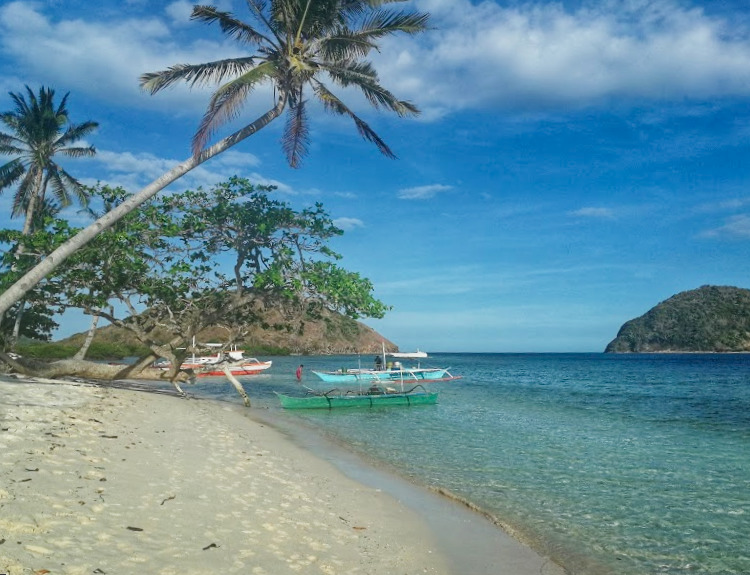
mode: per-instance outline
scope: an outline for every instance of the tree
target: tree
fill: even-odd
[[[10,92],[11,98],[15,104],[15,110],[0,114],[0,122],[8,128],[10,132],[0,132],[0,154],[17,156],[0,167],[0,192],[18,182],[11,216],[25,215],[23,234],[28,236],[32,231],[35,217],[45,199],[45,194],[50,186],[60,209],[70,205],[74,196],[84,206],[88,201],[82,184],[55,161],[55,156],[61,155],[74,158],[92,156],[96,153],[93,146],[84,147],[74,145],[92,132],[99,126],[96,122],[88,121],[81,124],[71,124],[66,106],[69,93],[64,96],[57,107],[54,103],[55,90],[40,87],[38,96],[26,85],[28,102],[23,94]]]
[[[17,156],[0,167],[0,192],[18,182],[11,217],[25,215],[22,236],[29,236],[43,218],[39,215],[49,204],[49,198],[44,197],[49,186],[54,193],[58,208],[64,208],[72,202],[71,195],[84,205],[88,202],[81,184],[55,161],[55,156],[81,157],[95,155],[95,148],[75,146],[76,142],[92,132],[99,124],[90,121],[77,125],[70,122],[66,106],[68,93],[56,107],[54,103],[54,90],[44,87],[40,88],[38,96],[26,85],[28,101],[23,94],[9,93],[15,104],[15,110],[0,114],[0,122],[9,128],[10,132],[0,132],[0,154]],[[12,349],[20,334],[25,307],[22,301],[16,310],[10,345]],[[16,267],[22,270],[21,261],[25,244],[19,243],[16,248]],[[4,309],[0,316],[4,319]]]
[[[187,344],[207,327],[222,326],[227,330],[227,345],[241,341],[249,326],[263,320],[268,309],[287,311],[278,326],[286,328],[292,322],[301,322],[318,306],[342,312],[351,317],[382,317],[387,308],[372,296],[372,283],[332,263],[341,257],[326,246],[329,239],[342,233],[320,205],[299,211],[268,197],[269,187],[256,188],[247,180],[235,177],[206,191],[201,189],[151,201],[106,230],[68,260],[55,275],[56,285],[64,286],[66,305],[78,307],[132,333],[153,352],[132,366],[111,372],[110,377],[132,377],[159,357],[166,357],[173,368],[172,379],[186,356]],[[108,204],[116,204],[125,199],[125,191],[104,186],[91,192]],[[83,372],[89,365],[69,361],[62,367]],[[98,377],[108,378],[98,366]]]
[[[385,108],[402,115],[419,113],[413,105],[397,99],[379,83],[375,68],[364,58],[376,47],[379,39],[397,33],[415,34],[426,29],[428,13],[387,11],[384,6],[399,0],[278,0],[269,3],[259,0],[247,0],[252,22],[244,23],[231,14],[208,6],[194,6],[192,18],[207,23],[217,23],[226,34],[256,51],[247,56],[194,65],[177,65],[164,71],[142,76],[142,87],[154,93],[180,80],[192,85],[203,85],[231,78],[215,92],[193,141],[193,156],[160,177],[65,243],[0,296],[0,314],[21,298],[23,294],[99,233],[148,200],[169,184],[197,166],[262,129],[288,109],[289,115],[283,139],[284,150],[291,165],[297,166],[306,149],[308,131],[305,90],[311,90],[327,111],[350,117],[361,135],[388,156],[393,157],[393,153],[377,134],[348,108],[322,81],[326,77],[339,86],[358,88],[376,109]],[[276,96],[274,106],[254,121],[209,147],[204,147],[215,130],[224,123],[237,117],[244,101],[260,84],[271,84]]]

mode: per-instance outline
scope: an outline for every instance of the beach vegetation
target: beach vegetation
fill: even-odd
[[[244,55],[200,64],[177,64],[165,70],[144,74],[141,79],[143,89],[154,94],[179,82],[201,87],[220,83],[211,100],[193,139],[191,156],[124,201],[58,248],[0,295],[0,314],[21,299],[25,293],[101,232],[152,198],[162,189],[196,167],[254,134],[287,112],[282,147],[290,165],[297,167],[307,152],[309,129],[308,95],[313,97],[326,112],[349,118],[363,138],[371,142],[387,157],[396,157],[391,149],[365,121],[335,93],[334,88],[359,91],[375,109],[393,112],[400,116],[416,115],[419,111],[412,103],[400,100],[381,84],[374,66],[366,58],[383,38],[397,34],[417,34],[427,29],[428,13],[387,9],[395,0],[316,0],[279,0],[272,2],[247,0],[248,22],[213,6],[194,6],[192,20],[218,27],[246,51]],[[267,111],[235,132],[209,145],[218,129],[240,118],[242,106],[250,96],[257,96],[260,86],[272,87],[273,99]],[[265,276],[270,280],[271,270]]]
[[[373,286],[369,280],[340,266],[341,256],[328,246],[331,239],[343,234],[320,203],[298,211],[281,201],[272,198],[273,188],[257,186],[242,178],[234,177],[207,190],[199,189],[154,199],[97,236],[36,288],[54,290],[58,310],[76,307],[130,333],[147,352],[132,364],[111,367],[109,377],[104,377],[104,368],[73,359],[47,366],[14,364],[14,368],[57,375],[84,375],[94,368],[98,378],[151,377],[167,378],[176,383],[181,376],[178,369],[191,351],[192,341],[209,327],[221,327],[227,346],[241,341],[252,327],[262,323],[266,329],[304,331],[306,324],[334,310],[349,318],[382,317],[389,308],[372,296]],[[128,195],[123,189],[99,185],[88,192],[108,206],[127,201]],[[166,358],[172,367],[168,372],[149,369],[157,358]],[[61,224],[58,241],[74,231]]]
[[[0,133],[0,154],[12,158],[0,167],[0,193],[15,186],[15,190],[10,217],[23,217],[22,236],[29,236],[43,225],[45,218],[72,204],[74,199],[84,207],[88,202],[86,188],[58,162],[57,157],[77,158],[93,156],[96,152],[93,146],[78,143],[98,127],[97,122],[89,121],[78,124],[71,122],[67,106],[68,92],[55,104],[55,90],[41,86],[37,94],[27,85],[25,93],[9,93],[15,109],[0,113],[0,123],[4,128]],[[40,314],[31,297],[28,311],[24,298],[17,298],[11,318],[14,324],[7,343],[12,350],[21,334],[22,317],[25,313]],[[26,253],[27,243],[18,241],[12,248],[13,266],[16,271],[27,272],[43,258],[43,253]],[[0,311],[0,321],[4,323],[7,309]]]

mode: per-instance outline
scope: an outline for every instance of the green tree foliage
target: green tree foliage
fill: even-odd
[[[180,365],[192,338],[209,326],[224,326],[228,344],[240,340],[251,324],[259,322],[269,307],[286,310],[279,328],[303,324],[319,306],[338,311],[352,317],[369,316],[382,317],[387,308],[372,296],[371,282],[341,268],[334,262],[341,257],[326,246],[329,239],[341,234],[321,205],[299,211],[269,197],[270,188],[257,188],[244,179],[233,178],[206,191],[201,189],[152,201],[104,232],[67,262],[59,279],[67,291],[66,304],[82,308],[134,333],[157,356],[167,357],[173,365]],[[123,190],[104,187],[91,191],[113,205],[127,197]]]
[[[178,64],[164,71],[143,75],[142,87],[154,93],[179,81],[200,86],[224,81],[212,98],[193,141],[193,155],[160,177],[61,246],[0,295],[0,314],[21,299],[26,292],[99,233],[150,199],[166,186],[197,166],[254,134],[288,110],[283,146],[289,163],[296,167],[307,148],[308,124],[306,95],[309,91],[321,102],[326,111],[350,118],[361,136],[372,142],[387,156],[393,156],[392,151],[372,129],[324,83],[329,80],[340,87],[358,89],[374,108],[393,111],[401,116],[418,113],[416,106],[398,99],[381,85],[373,65],[365,59],[378,45],[378,40],[400,33],[413,34],[425,31],[429,16],[425,13],[389,10],[386,6],[399,0],[275,0],[271,2],[247,0],[251,21],[243,22],[232,14],[209,6],[194,6],[192,18],[207,23],[217,23],[222,31],[250,50],[240,58],[225,58],[198,65]],[[271,86],[276,97],[274,105],[259,118],[209,147],[204,147],[216,129],[227,122],[238,118],[244,102],[260,85]]]

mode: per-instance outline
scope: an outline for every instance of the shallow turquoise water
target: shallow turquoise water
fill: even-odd
[[[750,566],[750,355],[472,354],[433,354],[427,362],[432,366],[450,366],[463,380],[431,385],[441,392],[439,405],[408,408],[280,412],[280,418],[301,421],[424,484],[444,487],[484,508],[519,531],[538,549],[577,574],[749,574]],[[301,361],[307,370],[356,366],[357,357],[329,357],[274,358],[274,366],[267,374],[243,380],[256,405],[279,409],[272,391],[295,392],[294,370]],[[195,392],[235,400],[236,392],[226,384],[212,387],[200,383]],[[306,384],[315,385],[312,374],[306,374]]]

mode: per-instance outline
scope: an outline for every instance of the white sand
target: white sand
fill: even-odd
[[[450,554],[431,528],[417,498],[411,506],[380,490],[346,476],[331,463],[298,446],[272,428],[249,418],[234,406],[209,401],[187,400],[157,394],[68,383],[17,382],[0,380],[0,574],[206,574],[338,574],[395,575],[474,573],[480,564],[487,573],[523,574],[562,573],[558,568],[492,527],[499,540],[479,538],[483,549],[471,549],[472,562]],[[476,523],[449,506],[441,529],[476,528]]]

